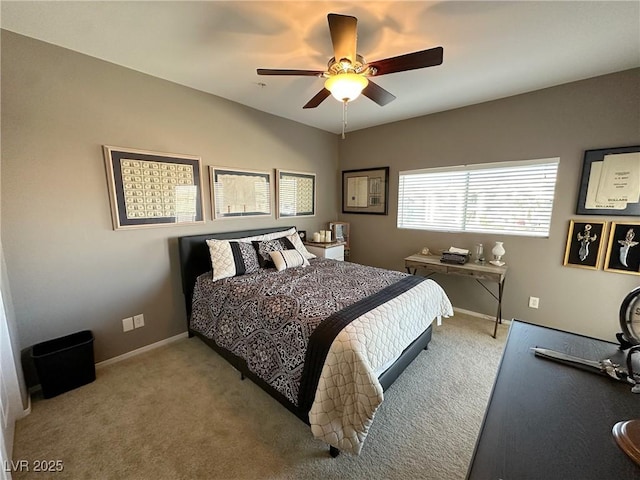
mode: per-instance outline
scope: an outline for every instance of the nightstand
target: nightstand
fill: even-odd
[[[307,250],[311,253],[315,255],[320,258],[335,259],[335,260],[344,261],[344,243],[339,242],[329,243],[323,243],[305,242],[304,244]]]

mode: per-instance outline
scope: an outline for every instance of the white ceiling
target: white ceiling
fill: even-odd
[[[3,28],[238,102],[266,112],[335,133],[341,130],[342,112],[340,103],[329,97],[318,108],[303,110],[302,106],[323,88],[323,80],[315,77],[287,77],[257,76],[256,67],[322,70],[333,53],[326,17],[330,12],[357,16],[358,20],[358,53],[371,61],[438,46],[445,48],[443,65],[377,77],[375,81],[398,98],[383,108],[363,96],[348,105],[348,131],[446,110],[640,66],[640,1],[493,1],[328,2],[232,1],[169,2],[161,1],[125,2],[1,1],[1,26]]]

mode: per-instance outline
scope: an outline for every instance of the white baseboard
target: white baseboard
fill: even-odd
[[[188,333],[185,332],[174,336],[154,343],[106,360],[101,362],[96,363],[96,368],[101,368],[127,359],[160,347],[188,337]]]
[[[23,418],[27,416],[31,413],[31,395],[29,390],[29,394],[27,396],[27,406],[22,412],[21,416],[18,417],[18,419]]]
[[[495,322],[496,317],[491,315],[484,314],[473,311],[460,308],[454,306],[454,314],[457,313],[478,318],[485,319],[490,321]],[[510,323],[510,321],[505,319],[501,319],[502,323]]]
[[[97,369],[125,360],[143,353],[188,337],[188,333],[184,332],[175,336],[154,343],[126,353],[95,364],[96,369]],[[37,384],[28,388],[28,404],[27,408],[23,410],[21,418],[31,414],[31,395],[42,390],[41,385]]]

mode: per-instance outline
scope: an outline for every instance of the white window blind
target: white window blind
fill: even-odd
[[[530,236],[548,236],[552,210],[559,158],[515,162],[507,162],[405,171],[399,173],[398,228],[461,232],[497,233]]]

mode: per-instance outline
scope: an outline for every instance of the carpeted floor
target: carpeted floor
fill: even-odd
[[[128,479],[418,479],[457,480],[465,477],[501,356],[509,323],[499,327],[497,340],[492,338],[493,323],[486,320],[457,315],[435,328],[429,350],[422,352],[386,393],[360,456],[341,455],[332,460],[325,444],[313,439],[309,427],[248,380],[241,381],[237,372],[198,339],[185,339],[98,370],[95,382],[51,399],[33,398],[32,413],[17,423],[13,457],[15,462],[26,459],[33,468],[35,460],[63,461],[64,470],[58,473],[13,472],[13,478]]]

